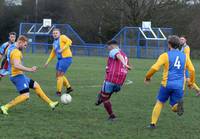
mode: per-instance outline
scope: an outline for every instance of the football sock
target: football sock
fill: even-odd
[[[62,91],[63,83],[63,76],[59,76],[58,78],[57,76],[57,92],[61,92]]]
[[[158,101],[157,101],[155,105],[152,113],[151,124],[156,124],[160,115],[160,113],[164,105],[164,104]]]
[[[101,93],[101,98],[103,102],[105,110],[106,110],[109,115],[113,115],[112,106],[112,105],[109,99],[110,97],[110,95],[104,94],[102,91]]]
[[[39,84],[37,84],[34,89],[36,94],[43,100],[49,104],[53,102],[46,96],[46,95],[41,88]]]
[[[67,88],[71,87],[69,82],[67,78],[68,77],[63,76],[63,85]]]
[[[196,85],[198,84],[194,83],[193,86],[196,91],[200,91],[200,88]]]
[[[18,96],[17,97],[7,104],[4,106],[8,109],[9,109],[17,105],[18,104],[19,104],[25,101],[29,98],[29,95],[25,94],[22,94]]]
[[[104,102],[103,101],[104,107],[109,115],[113,115],[112,106],[111,102],[108,100]]]
[[[98,101],[102,100],[101,92],[100,91],[97,95],[97,99]]]

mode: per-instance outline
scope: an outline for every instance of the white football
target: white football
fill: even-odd
[[[72,98],[71,95],[67,94],[63,94],[61,97],[61,103],[66,104],[68,104],[72,102]]]

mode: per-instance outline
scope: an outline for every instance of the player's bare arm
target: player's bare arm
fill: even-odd
[[[121,54],[117,54],[116,56],[123,64],[128,70],[131,70],[133,68],[129,65],[128,64],[125,60],[123,56]]]
[[[26,67],[19,63],[21,62],[18,60],[14,60],[14,67],[20,70],[27,72],[36,72],[37,71],[37,67],[35,66],[34,66],[31,68]]]

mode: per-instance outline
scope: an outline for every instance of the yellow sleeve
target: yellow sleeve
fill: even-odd
[[[156,62],[147,73],[146,75],[146,79],[150,79],[154,74],[154,73],[158,71],[162,65],[164,65],[167,61],[168,57],[167,53],[163,53],[165,54],[160,55],[157,61]]]
[[[53,47],[52,50],[46,63],[49,63],[54,57],[55,59],[56,53],[55,55],[55,51]]]
[[[188,70],[190,74],[190,83],[188,83],[192,85],[195,81],[195,69],[189,57],[186,56],[186,67]]]
[[[184,52],[186,55],[186,56],[190,58],[190,47],[186,47],[184,50]]]
[[[157,71],[159,70],[161,66],[165,64],[167,61],[168,57],[167,53],[163,53],[165,54],[160,55],[157,61],[151,68]]]
[[[66,45],[63,46],[63,49],[67,48],[72,45],[72,40],[70,39],[65,35],[61,35],[60,37],[61,41],[62,42]]]
[[[150,79],[154,74],[156,71],[157,70],[155,70],[151,68],[150,68],[146,75],[146,79]]]
[[[16,49],[12,51],[11,54],[11,61],[15,60],[19,60],[21,63],[22,56],[21,52],[18,50]]]

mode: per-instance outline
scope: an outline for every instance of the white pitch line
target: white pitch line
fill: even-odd
[[[79,86],[79,88],[98,88],[102,86],[100,85],[89,85],[85,86]]]
[[[103,86],[101,85],[90,85],[86,86],[80,86],[80,88],[98,88]],[[128,79],[125,83],[125,85],[129,85],[133,83],[133,81],[129,80]]]
[[[125,85],[129,85],[133,83],[133,81],[129,80],[128,79],[125,83]]]
[[[101,85],[93,85],[89,86],[86,86],[92,88],[101,87]]]

